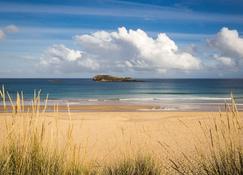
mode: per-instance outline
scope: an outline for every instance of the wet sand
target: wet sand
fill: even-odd
[[[122,104],[124,105],[118,104],[110,104],[102,105],[98,104],[96,105],[69,105],[71,106],[65,105],[50,105],[46,107],[46,112],[51,112],[56,111],[65,112],[69,111],[76,112],[112,112],[116,111],[119,112],[124,111],[122,112],[137,111],[144,110],[146,111],[157,110],[161,108],[157,105],[137,105],[131,104],[133,105],[127,104]],[[32,109],[32,106],[29,105],[25,105],[25,109],[26,113],[27,111]],[[12,111],[13,107],[8,105],[6,107],[8,111]],[[45,107],[44,105],[40,105],[39,108],[41,112]],[[0,106],[0,112],[3,112],[3,106]]]
[[[224,103],[216,104],[205,103],[201,104],[202,103],[195,104],[197,103],[179,104],[173,103],[159,104],[153,103],[155,104],[137,103],[111,102],[96,102],[93,104],[71,105],[63,105],[65,104],[57,105],[49,105],[46,107],[43,105],[39,105],[40,112],[41,111],[43,111],[44,107],[46,112],[52,112],[56,111],[65,112],[69,111],[76,112],[171,112],[217,112],[220,110],[224,111],[225,105]],[[31,111],[32,107],[31,105],[25,104],[24,110],[25,112],[30,111]],[[243,104],[237,105],[239,111],[243,111]],[[8,111],[12,111],[13,107],[9,105],[6,106],[6,107]],[[3,106],[4,105],[0,105],[0,113],[4,111]]]

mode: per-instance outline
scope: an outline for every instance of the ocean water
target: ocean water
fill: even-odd
[[[34,90],[41,90],[43,99],[48,94],[50,104],[65,104],[76,105],[99,104],[147,104],[160,106],[159,110],[205,110],[218,110],[218,106],[223,106],[225,102],[229,102],[231,92],[234,94],[240,110],[243,106],[243,79],[141,79],[143,82],[95,82],[89,79],[0,79],[0,85],[4,85],[12,97],[15,98],[16,92],[23,91],[25,99],[30,100],[33,96]]]

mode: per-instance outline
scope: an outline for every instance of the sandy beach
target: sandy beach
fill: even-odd
[[[199,124],[199,121],[207,126],[212,125],[212,119],[216,119],[220,116],[218,112],[82,112],[70,113],[64,112],[58,113],[50,113],[40,114],[41,116],[37,121],[46,120],[46,133],[45,137],[49,142],[52,138],[58,132],[58,140],[53,140],[53,142],[57,142],[61,145],[63,145],[69,126],[72,126],[72,143],[80,146],[83,161],[95,161],[108,162],[114,159],[123,157],[124,156],[131,156],[140,152],[143,154],[152,154],[159,159],[165,158],[165,151],[164,146],[167,145],[171,150],[181,152],[192,152],[194,147],[198,142],[203,143],[203,133]],[[4,134],[5,127],[4,123],[12,114],[2,114],[0,116],[0,127],[1,139]],[[243,113],[240,113],[240,121],[243,122]]]

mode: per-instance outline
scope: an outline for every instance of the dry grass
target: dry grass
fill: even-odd
[[[154,161],[153,156],[147,156],[141,155],[130,158],[126,157],[124,159],[115,161],[108,165],[104,165],[100,162],[95,164],[88,163],[83,161],[81,146],[74,143],[73,134],[73,124],[70,122],[67,133],[62,136],[59,135],[58,120],[58,105],[53,106],[53,110],[56,114],[54,119],[47,118],[45,114],[46,113],[48,98],[44,99],[44,107],[40,108],[41,99],[40,98],[40,92],[35,92],[33,98],[31,106],[27,108],[24,103],[24,97],[23,93],[17,93],[15,100],[13,100],[7,91],[2,87],[0,94],[4,112],[8,112],[6,101],[10,101],[12,108],[12,116],[5,119],[5,132],[2,134],[0,150],[0,175],[27,175],[32,174],[41,175],[68,174],[72,175],[85,174],[118,175],[150,175],[165,174],[202,175],[243,175],[243,150],[241,137],[242,131],[240,120],[236,105],[232,96],[232,104],[225,106],[226,113],[219,113],[219,117],[212,117],[211,126],[199,121],[199,126],[204,134],[204,138],[200,138],[198,143],[195,147],[194,153],[190,155],[183,153],[179,156],[173,156],[169,146],[163,146],[164,152],[168,154],[168,160],[169,166],[164,167],[160,166],[163,162]],[[61,147],[58,139],[63,141]],[[204,147],[206,142],[207,148]],[[66,115],[70,115],[69,111]],[[101,165],[103,166],[93,166],[95,165]]]
[[[130,159],[128,158],[114,163],[113,165],[105,166],[102,172],[102,174],[107,175],[157,175],[161,174],[161,170],[151,157],[147,156],[138,156]]]
[[[88,168],[83,165],[79,158],[80,147],[72,143],[72,126],[70,123],[67,134],[62,139],[64,140],[64,144],[61,148],[58,144],[58,129],[57,125],[58,119],[57,117],[54,122],[50,122],[44,115],[47,103],[47,98],[43,109],[39,108],[41,99],[40,98],[40,90],[38,93],[34,93],[31,108],[27,109],[24,109],[24,102],[23,93],[17,93],[16,101],[14,103],[8,92],[4,92],[4,86],[0,92],[2,98],[5,111],[6,111],[6,100],[5,95],[6,93],[12,106],[12,116],[5,120],[5,128],[6,132],[2,141],[0,153],[0,175],[15,174],[21,175],[32,174],[51,174],[89,174]],[[46,131],[50,123],[52,126],[52,131]],[[54,105],[54,111],[58,114],[58,107]]]
[[[170,166],[168,169],[170,169],[169,174],[194,175],[243,175],[243,158],[242,135],[242,130],[239,116],[235,102],[235,101],[232,95],[232,102],[230,105],[226,104],[225,107],[225,113],[219,112],[219,116],[212,118],[210,123],[199,122],[199,128],[200,126],[204,137],[200,138],[197,138],[198,141],[195,147],[193,154],[189,155],[182,152],[180,158],[174,157],[169,158]]]

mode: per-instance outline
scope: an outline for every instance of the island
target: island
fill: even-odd
[[[60,79],[49,79],[48,81],[49,83],[58,84],[62,82],[62,80]]]
[[[120,77],[108,75],[97,75],[92,78],[93,81],[102,82],[141,82],[137,80],[130,77]]]

